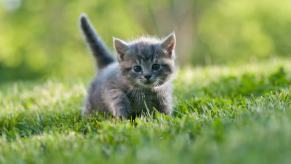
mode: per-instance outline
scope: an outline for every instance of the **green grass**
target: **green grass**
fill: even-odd
[[[291,109],[290,105],[291,59],[286,59],[236,66],[212,66],[204,68],[186,68],[178,72],[175,82],[175,110],[172,117],[159,114],[138,118],[134,121],[115,119],[110,117],[98,116],[84,119],[79,115],[88,82],[88,78],[75,78],[33,81],[22,81],[15,83],[5,83],[0,86],[0,163],[108,163],[218,163],[291,163]]]

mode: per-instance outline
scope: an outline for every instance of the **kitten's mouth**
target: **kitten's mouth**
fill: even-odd
[[[147,80],[143,83],[148,85],[153,84],[153,81],[149,80]]]
[[[152,84],[155,84],[151,81],[146,81],[141,84],[146,87],[150,87],[155,86]]]
[[[142,80],[138,81],[138,84],[143,87],[153,87],[155,83],[155,81],[149,80]]]
[[[138,84],[143,87],[149,88],[158,87],[162,85],[162,81],[160,80],[146,80],[144,81],[139,81]]]

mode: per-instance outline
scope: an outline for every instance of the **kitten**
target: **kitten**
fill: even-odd
[[[98,73],[88,89],[88,93],[83,111],[84,116],[90,114],[93,112],[101,112],[110,113],[114,116],[118,117],[127,118],[145,113],[152,112],[156,109],[158,111],[170,115],[172,111],[172,89],[171,80],[175,70],[174,57],[175,59],[175,47],[176,41],[174,32],[162,40],[154,38],[149,38],[143,37],[134,41],[127,42],[113,37],[113,41],[117,56],[117,60],[113,57],[99,37],[97,35],[87,17],[83,14],[80,19],[81,28],[88,44],[96,60],[98,68]]]

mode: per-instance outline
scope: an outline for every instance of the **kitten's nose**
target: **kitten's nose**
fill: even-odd
[[[151,75],[144,75],[144,76],[148,81],[151,77]]]

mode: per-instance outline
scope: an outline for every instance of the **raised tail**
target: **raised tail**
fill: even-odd
[[[81,14],[80,18],[80,22],[81,28],[88,44],[96,60],[98,68],[103,68],[110,64],[114,62],[115,60],[108,50],[105,45],[102,41],[100,37],[98,37],[98,36],[86,15],[85,14]]]

